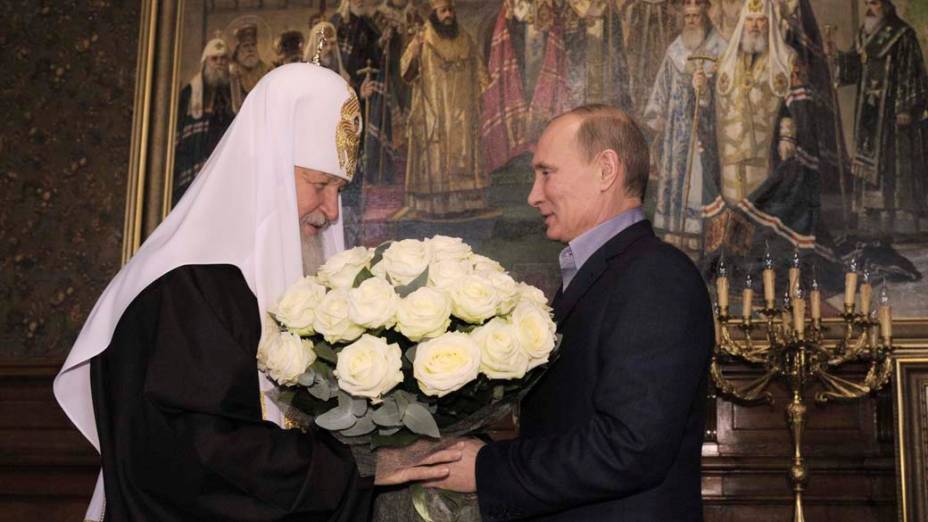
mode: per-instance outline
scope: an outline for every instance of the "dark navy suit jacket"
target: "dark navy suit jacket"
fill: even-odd
[[[656,238],[649,222],[642,221],[618,233],[586,261],[565,292],[554,299],[555,316],[563,338],[560,356],[522,403],[519,439],[490,443],[479,451],[476,466],[478,498],[483,519],[490,522],[521,519],[568,521],[702,521],[700,466],[707,370],[714,336],[710,302],[706,286],[695,266],[683,253]]]

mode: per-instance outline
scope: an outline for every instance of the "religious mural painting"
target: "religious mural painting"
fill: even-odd
[[[927,269],[928,86],[923,49],[928,39],[928,8],[914,0],[622,0],[344,0],[336,6],[321,0],[261,1],[182,1],[172,182],[174,202],[182,196],[258,78],[282,63],[314,60],[343,76],[359,94],[365,126],[359,172],[343,198],[347,243],[373,245],[388,239],[444,234],[463,237],[479,251],[501,260],[517,276],[553,294],[559,283],[556,255],[562,246],[545,239],[542,222],[525,200],[532,184],[531,151],[548,118],[580,104],[604,103],[621,107],[635,116],[651,144],[652,168],[645,208],[659,235],[688,253],[709,280],[723,258],[735,278],[758,277],[766,251],[781,265],[799,262],[830,297],[830,315],[839,313],[844,267],[853,260],[877,285],[885,281],[900,316],[923,315],[928,303],[924,273]]]

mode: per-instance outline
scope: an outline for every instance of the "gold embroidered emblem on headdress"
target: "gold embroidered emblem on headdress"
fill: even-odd
[[[354,177],[356,167],[360,140],[363,125],[359,102],[354,92],[348,86],[349,94],[341,109],[340,120],[336,128],[336,144],[339,164],[349,181]]]
[[[748,11],[752,13],[759,13],[763,11],[763,0],[748,0]]]

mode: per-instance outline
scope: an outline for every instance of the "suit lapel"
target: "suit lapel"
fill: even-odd
[[[589,258],[574,277],[564,292],[558,291],[553,302],[555,322],[559,324],[567,318],[580,299],[586,294],[605,271],[608,266],[608,261],[620,254],[632,244],[639,239],[646,236],[653,236],[653,230],[649,221],[645,220],[632,225],[621,232],[608,241]]]

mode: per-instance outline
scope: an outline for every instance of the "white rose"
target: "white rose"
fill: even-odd
[[[486,278],[494,288],[498,296],[497,314],[502,315],[509,314],[519,301],[519,289],[518,285],[512,277],[503,272],[484,272],[480,275]]]
[[[298,379],[317,358],[311,342],[290,332],[274,332],[263,336],[258,349],[258,366],[272,379],[279,384],[285,386],[297,384]]]
[[[496,317],[483,326],[477,328],[470,334],[481,349],[481,359],[480,370],[488,377],[492,379],[521,379],[528,370],[529,356],[520,346],[511,323],[503,318]]]
[[[469,323],[475,324],[480,323],[496,314],[499,303],[499,295],[491,283],[487,278],[477,275],[470,275],[458,280],[451,288],[449,293],[452,301],[452,314]]]
[[[315,277],[309,276],[301,279],[288,288],[283,297],[271,311],[276,317],[279,322],[293,332],[299,335],[308,336],[314,334],[313,325],[315,318],[315,310],[325,294],[326,289],[316,281]]]
[[[429,267],[429,286],[443,290],[449,290],[458,280],[471,273],[471,268],[469,264],[453,259],[444,259],[446,260],[433,261]]]
[[[418,345],[413,365],[414,373],[420,388],[426,395],[441,397],[458,389],[477,378],[480,369],[481,353],[480,348],[474,340],[467,334],[459,332],[451,332]]]
[[[357,341],[345,347],[338,353],[336,366],[334,373],[337,378],[339,388],[356,397],[366,397],[377,401],[395,386],[403,381],[402,364],[402,354],[398,344],[388,344],[384,339],[365,334]]]
[[[344,289],[335,289],[327,293],[316,310],[316,317],[314,323],[314,327],[317,332],[323,335],[326,340],[331,343],[343,341],[352,341],[360,336],[364,332],[363,328],[349,319],[348,314],[349,305],[348,298],[348,291]]]
[[[431,260],[429,249],[426,243],[412,239],[407,239],[394,242],[384,251],[382,260],[378,265],[383,264],[382,271],[389,276],[392,283],[397,286],[406,285],[425,271]]]
[[[487,272],[505,272],[505,270],[501,264],[490,258],[477,254],[473,254],[469,259],[473,266],[474,272],[478,273]]]
[[[528,302],[522,301],[513,311],[510,317],[517,338],[521,347],[529,356],[529,369],[533,368],[548,361],[549,356],[555,345],[555,336],[556,326],[546,309]]]
[[[358,273],[366,267],[373,256],[372,250],[361,246],[342,251],[330,257],[319,269],[317,275],[319,282],[330,288],[351,288]]]
[[[399,298],[394,289],[386,280],[376,277],[365,279],[358,287],[348,291],[348,298],[349,302],[348,317],[353,322],[368,329],[389,328],[395,324],[395,315],[399,302]]]
[[[471,247],[465,243],[461,238],[451,237],[440,235],[436,235],[427,240],[429,250],[431,254],[433,261],[450,260],[462,261],[468,258],[472,252]]]
[[[523,282],[518,284],[519,302],[527,302],[538,306],[546,310],[551,310],[546,295],[539,289]]]
[[[397,323],[395,329],[411,340],[417,342],[424,338],[436,337],[444,333],[450,324],[451,306],[451,301],[444,292],[428,287],[422,287],[411,293],[400,301],[396,315]]]

